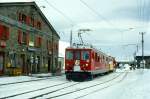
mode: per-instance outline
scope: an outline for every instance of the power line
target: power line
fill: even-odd
[[[48,2],[46,3],[50,6],[60,14],[71,23],[71,25],[75,24],[76,23],[65,14],[54,6],[50,3],[49,4],[48,0],[43,0],[46,2]]]
[[[137,15],[140,22],[141,20],[141,7],[140,9],[141,5],[140,7],[141,1],[142,0],[136,0],[137,4]]]
[[[143,4],[142,8],[143,10],[142,9],[143,13],[142,15],[143,17],[143,25],[145,25],[146,18],[145,15],[145,10],[146,2],[147,1],[143,0]]]
[[[91,7],[85,2],[82,0],[80,0],[81,2],[82,3],[94,13],[99,17],[110,25],[112,26],[115,28],[117,29],[115,30],[118,30],[120,32],[122,32],[115,27],[114,26],[114,24],[113,24],[106,18],[95,10]]]

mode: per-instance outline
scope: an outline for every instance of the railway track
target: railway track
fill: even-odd
[[[120,83],[123,79],[124,80],[128,73],[127,71],[126,73],[121,80],[118,81],[113,84],[109,85],[106,86],[98,89],[86,94],[80,96],[76,98],[73,99],[79,99],[89,95],[102,90],[110,87],[116,84],[116,83]]]
[[[103,82],[89,86],[84,88],[72,91],[61,94],[54,96],[46,98],[47,99],[55,98],[59,97],[70,94],[84,90],[94,87],[100,85],[104,84],[108,82],[110,82],[115,79],[119,77],[120,76],[122,75],[120,74],[116,75],[118,76],[113,77],[113,78]],[[66,89],[70,87],[72,86],[70,86],[68,87],[64,87],[59,89],[53,90],[55,91],[50,91],[46,93],[41,94],[34,97],[29,98],[31,99],[40,98],[46,95],[48,95],[58,91]],[[78,84],[80,84],[79,82]],[[43,98],[45,99],[45,97]]]
[[[40,93],[40,91],[43,92],[45,93],[39,95],[39,94],[32,97],[27,97],[30,99],[41,98],[41,97],[45,99],[45,95],[46,96],[53,93],[58,92],[65,89],[70,88],[73,86],[75,86],[81,83],[82,82],[73,82],[73,84],[70,84],[70,82],[63,82],[63,83],[52,85],[37,89],[33,90],[20,93],[12,95],[1,97],[0,98],[0,99],[11,98],[16,98],[21,97],[28,96],[28,94],[34,94],[35,91],[35,93],[38,92]],[[82,91],[90,88],[94,87],[110,82],[115,79],[122,75],[122,72],[121,74],[117,74],[116,76],[108,80],[95,84],[91,85],[92,86],[87,86],[87,87],[71,91],[65,93],[59,94],[55,96],[47,97],[47,99],[55,98],[63,96],[67,95],[66,96],[76,92]],[[62,88],[58,88],[50,91],[46,91],[52,88],[56,87],[59,86]],[[88,93],[88,94],[83,95],[76,98],[75,99],[81,98],[86,96],[92,93]],[[64,86],[65,84],[65,88]],[[101,82],[101,79],[100,80]],[[64,87],[61,87],[62,86]]]
[[[80,92],[80,91],[86,90],[86,89],[89,89],[93,87],[99,86],[105,84],[112,81],[122,75],[122,74],[116,76],[114,78],[108,80],[100,83],[85,87],[77,90],[74,90],[74,91],[66,92],[67,93],[59,94],[59,95],[51,96],[51,97],[47,97],[46,98],[44,97],[44,99],[53,99],[53,98],[61,97],[62,96],[68,95],[76,92]],[[82,97],[79,97],[77,99]],[[82,96],[83,97],[83,96]]]
[[[58,84],[57,84],[45,87],[33,90],[20,93],[16,94],[3,97],[0,97],[0,99],[10,98],[14,97],[25,94],[34,92],[43,90],[57,86],[63,85],[68,83],[70,82],[66,82]]]
[[[53,79],[55,77],[53,76],[50,77],[42,78],[32,80],[20,81],[16,82],[6,83],[0,84],[0,88],[2,86],[15,84],[24,83],[29,82],[40,81],[49,79]],[[56,76],[55,78],[60,78]]]

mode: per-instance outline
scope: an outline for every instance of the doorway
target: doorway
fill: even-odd
[[[51,70],[51,57],[48,57],[48,72],[52,71]]]
[[[2,52],[0,52],[0,74],[1,76],[4,72],[4,53]]]
[[[20,59],[20,65],[22,68],[22,72],[23,74],[27,74],[27,67],[25,65],[25,54],[21,54],[19,61]]]

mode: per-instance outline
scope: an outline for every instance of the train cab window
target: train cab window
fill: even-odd
[[[84,60],[88,60],[89,58],[89,52],[87,51],[83,51],[82,54],[82,59]]]
[[[81,52],[77,51],[75,53],[75,58],[76,60],[80,60],[80,53]]]
[[[66,59],[71,60],[73,59],[73,52],[71,51],[67,51],[66,54]]]

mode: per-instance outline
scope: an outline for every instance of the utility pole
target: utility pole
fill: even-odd
[[[72,47],[72,29],[70,32],[70,47]]]
[[[141,32],[138,34],[141,34],[142,38],[141,42],[142,44],[142,60],[143,68],[145,68],[144,59],[144,36],[145,32]]]

